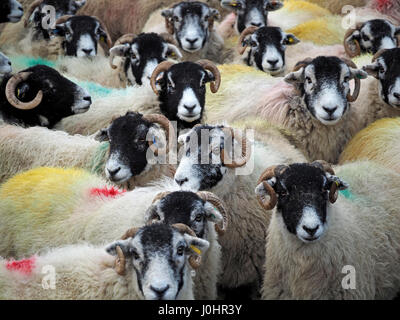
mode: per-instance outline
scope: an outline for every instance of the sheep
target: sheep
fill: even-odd
[[[137,227],[147,223],[160,222],[170,224],[187,222],[195,229],[195,233],[211,242],[209,251],[203,258],[203,265],[198,271],[195,282],[199,284],[196,290],[196,296],[214,300],[216,293],[216,281],[219,273],[220,249],[216,232],[224,234],[228,222],[224,205],[217,197],[207,192],[201,192],[194,195],[188,193],[176,192],[166,194],[166,192],[179,191],[171,179],[157,181],[152,187],[139,188],[131,192],[124,192],[108,186],[104,180],[83,170],[52,168],[38,168],[15,176],[0,187],[0,196],[2,200],[0,206],[1,234],[6,235],[4,239],[8,243],[1,246],[0,251],[2,256],[19,258],[47,248],[76,243],[83,240],[96,245],[117,239],[127,228]],[[17,198],[9,194],[12,188],[16,194],[22,191],[23,181],[28,181],[32,191],[26,198],[27,192]],[[58,219],[44,221],[35,214],[40,212],[45,217],[57,216]],[[34,234],[34,238],[29,241],[20,236],[13,237],[21,231],[29,237]],[[19,207],[13,218],[8,215],[10,209]],[[193,221],[199,214],[202,215],[203,224]],[[185,207],[170,206],[176,202],[187,203]],[[24,230],[29,219],[33,227],[29,230]],[[60,194],[65,198],[60,203]],[[34,225],[40,228],[34,231]],[[52,233],[57,230],[58,236]],[[54,205],[48,206],[49,201]]]
[[[16,0],[4,0],[0,5],[0,23],[10,22],[13,23],[19,22],[23,15],[23,8],[21,4]]]
[[[36,255],[20,261],[0,259],[0,299],[24,300],[39,299],[107,300],[112,299],[155,300],[174,299],[179,300],[194,299],[193,292],[193,283],[191,273],[190,259],[196,256],[195,251],[206,252],[210,243],[196,237],[181,224],[170,226],[162,224],[154,224],[139,229],[129,230],[123,240],[112,242],[106,246],[83,244],[65,246],[50,250],[40,255]],[[46,279],[46,270],[56,270],[56,278],[52,284],[50,279]]]
[[[392,118],[385,118],[375,122],[366,128],[357,133],[353,138],[346,146],[339,159],[339,164],[363,160],[371,160],[385,167],[396,171],[400,174],[399,149],[399,143],[398,139],[400,131],[400,118],[390,119]]]
[[[42,166],[69,167],[83,168],[97,174],[101,174],[116,185],[122,185],[128,189],[145,185],[161,176],[168,176],[173,177],[174,172],[173,157],[173,142],[165,139],[161,130],[165,130],[167,139],[174,138],[174,130],[168,120],[161,115],[143,115],[138,113],[128,112],[127,114],[114,120],[108,127],[98,132],[95,137],[72,136],[60,131],[52,131],[39,127],[34,127],[26,129],[9,125],[0,127],[0,144],[2,152],[0,160],[0,183],[23,171]],[[165,141],[169,141],[169,165],[161,158],[154,162],[147,155],[148,149],[152,148],[153,136],[157,141],[156,148],[163,152],[166,146]]]
[[[4,77],[12,72],[11,62],[7,56],[5,56],[1,51],[0,54],[0,83],[2,82]]]
[[[400,175],[370,162],[358,162],[338,167],[337,176],[330,165],[324,162],[318,161],[310,164],[300,163],[270,167],[261,175],[256,188],[256,193],[261,206],[267,210],[273,210],[268,233],[265,253],[267,257],[262,294],[262,299],[393,299],[400,290],[400,234],[398,228],[400,221],[398,190],[400,190]],[[346,272],[352,276],[354,280],[346,279]]]
[[[222,272],[219,282],[223,294],[227,294],[226,299],[236,291],[243,297],[245,294],[243,290],[250,290],[249,295],[256,297],[261,281],[263,266],[265,258],[264,252],[266,231],[269,221],[259,208],[255,198],[252,194],[251,183],[261,172],[261,168],[266,163],[276,163],[281,161],[289,163],[298,159],[305,159],[297,151],[292,149],[285,137],[272,129],[273,134],[264,133],[266,141],[255,143],[253,147],[243,133],[240,138],[232,128],[222,126],[198,125],[186,133],[179,136],[178,142],[183,144],[181,158],[174,179],[182,190],[190,190],[194,192],[201,190],[209,190],[219,197],[228,207],[229,228],[220,241],[222,248]],[[235,152],[239,152],[232,161],[232,139],[234,144]],[[240,152],[238,146],[242,146]]]
[[[177,127],[178,131],[191,127],[198,123],[202,120],[205,102],[205,96],[206,92],[205,85],[206,82],[211,82],[210,87],[212,92],[217,92],[220,82],[220,77],[217,67],[209,61],[201,60],[196,63],[188,62],[174,64],[169,61],[165,61],[158,65],[152,75],[150,82],[151,86],[134,87],[122,95],[117,92],[115,96],[111,96],[95,101],[88,113],[67,118],[59,122],[55,128],[73,134],[77,134],[90,135],[107,126],[110,121],[114,116],[118,116],[130,110],[145,113],[160,113],[160,109],[163,114],[171,121],[177,121]],[[162,69],[165,71],[161,79],[156,79]],[[132,107],[132,100],[135,102]]]
[[[71,115],[86,112],[89,108],[91,104],[91,98],[87,91],[65,78],[57,71],[49,67],[42,65],[38,65],[11,75],[5,76],[0,86],[0,121],[8,123],[19,124],[23,126],[33,126],[38,125],[51,128],[59,121],[63,118]]]
[[[154,32],[164,34],[166,39],[175,44],[182,50],[183,60],[195,62],[200,59],[207,59],[220,64],[230,57],[230,50],[225,50],[223,40],[214,28],[214,21],[219,19],[220,15],[218,10],[211,8],[206,4],[199,1],[183,1],[176,4],[171,7],[155,13],[151,16],[143,29],[144,32]]]

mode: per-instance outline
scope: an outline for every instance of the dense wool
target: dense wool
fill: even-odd
[[[360,160],[371,160],[385,167],[396,171],[400,174],[400,163],[399,159],[400,151],[400,144],[399,140],[400,134],[400,118],[390,119],[391,118],[387,118],[376,121],[372,124],[355,135],[353,139],[348,144],[340,156],[339,163],[343,164],[348,162],[352,162]]]
[[[308,2],[316,4],[320,6],[329,10],[330,11],[335,14],[342,14],[342,8],[346,5],[350,5],[356,7],[362,7],[366,5],[368,1],[369,0],[307,0]]]
[[[393,299],[400,288],[400,234],[399,230],[400,216],[398,191],[400,187],[400,175],[370,162],[356,162],[335,169],[338,176],[350,184],[350,189],[341,193],[335,204],[328,204],[328,228],[320,240],[310,244],[303,243],[294,235],[287,232],[281,217],[274,209],[268,231],[266,251],[267,261],[262,294],[264,299]],[[347,265],[354,266],[356,273],[356,290],[343,289],[342,281],[346,274],[342,272],[342,268]]]

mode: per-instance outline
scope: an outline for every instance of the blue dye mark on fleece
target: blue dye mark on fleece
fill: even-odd
[[[343,195],[345,198],[349,199],[353,199],[356,197],[351,193],[352,192],[348,189],[344,190],[340,190],[339,193]]]
[[[54,68],[55,66],[55,62],[41,58],[23,56],[19,56],[17,57],[11,57],[13,64],[22,66],[23,69],[29,68],[39,64],[48,66]]]
[[[81,81],[77,80],[79,81],[74,81],[76,84],[86,89],[94,99],[106,97],[112,93],[113,89],[111,88],[104,87],[96,83],[92,82],[85,81]]]

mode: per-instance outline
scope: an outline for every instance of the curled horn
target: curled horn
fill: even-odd
[[[236,160],[230,158],[223,148],[220,154],[221,160],[224,165],[229,168],[235,168],[244,166],[249,160],[251,156],[250,143],[243,133],[243,135],[241,143],[242,148],[241,152],[241,156]],[[227,127],[223,129],[226,134],[230,134],[232,137],[232,142],[234,141],[235,137],[234,131],[232,127]],[[223,160],[226,159],[227,161]]]
[[[35,0],[28,9],[25,15],[24,24],[25,29],[28,26],[29,20],[30,17],[36,8],[42,4],[43,0]]]
[[[389,49],[382,49],[380,50],[376,53],[375,54],[372,59],[372,63],[374,63],[384,52],[388,50]]]
[[[59,25],[64,23],[69,19],[74,16],[72,15],[64,15],[62,16],[56,20],[56,25]]]
[[[348,37],[350,37],[354,31],[359,31],[361,28],[363,24],[364,23],[357,23],[356,28],[349,28],[346,32],[344,37],[344,41],[343,46],[344,44],[345,51],[350,58],[360,55],[361,51],[360,45],[358,41],[356,40],[354,40],[355,50],[351,49],[348,42],[346,41]]]
[[[193,237],[197,237],[195,233],[190,227],[186,225],[181,223],[179,223],[171,225],[180,232],[182,233],[186,233]],[[197,269],[200,267],[201,263],[201,257],[199,254],[198,256],[194,255],[190,255],[189,259],[189,263],[193,269]]]
[[[99,17],[93,16],[91,17],[95,19],[99,22],[99,23],[101,27],[104,31],[106,34],[107,39],[106,43],[109,49],[110,48],[112,47],[112,39],[108,30],[106,26],[103,22],[103,21],[98,18]]]
[[[244,40],[246,36],[253,34],[258,28],[259,27],[254,26],[250,26],[245,29],[244,29],[239,38],[238,43],[237,49],[240,55],[243,55],[248,46],[247,44],[245,45],[243,45]]]
[[[360,92],[361,82],[359,78],[355,77],[354,76],[355,86],[353,94],[352,94],[349,92],[347,96],[347,100],[350,102],[352,102],[356,101],[358,97]],[[356,64],[352,61],[348,59],[342,58],[342,59],[346,65],[350,68],[354,68],[356,69],[358,68]]]
[[[170,141],[170,137],[175,137],[175,133],[173,128],[170,122],[164,115],[158,114],[146,114],[148,115],[143,115],[143,119],[150,122],[159,124],[165,131],[167,143],[166,149],[166,153],[168,153],[169,149]],[[159,153],[160,155],[159,149],[155,146],[153,141],[149,141],[149,149],[150,147],[153,152],[156,157]]]
[[[166,29],[170,35],[173,35],[174,33],[174,26],[171,18],[169,17],[165,17],[165,25]]]
[[[150,81],[151,86],[153,90],[156,95],[159,95],[159,93],[156,86],[156,81],[158,76],[163,72],[167,71],[174,63],[170,61],[163,61],[156,67],[152,74]]]
[[[39,90],[36,96],[32,101],[28,102],[23,102],[18,99],[15,94],[16,89],[19,83],[26,81],[33,72],[21,72],[16,74],[15,74],[8,80],[5,91],[6,97],[9,103],[16,108],[22,110],[30,110],[36,108],[41,102],[43,98],[43,94],[42,90]]]
[[[311,165],[315,166],[330,174],[331,175],[335,175],[335,173],[331,165],[327,162],[323,160],[317,160],[313,162],[312,161]],[[335,203],[338,197],[338,187],[337,183],[333,182],[329,193],[329,199],[332,204]]]
[[[215,64],[209,60],[205,59],[201,59],[203,60],[198,60],[196,63],[200,65],[206,70],[208,70],[212,72],[214,76],[215,80],[216,81],[211,82],[210,85],[211,92],[214,93],[218,92],[221,82],[221,76],[219,70]]]
[[[125,275],[125,271],[126,261],[124,254],[120,246],[116,246],[117,257],[115,262],[115,266],[114,267],[117,273],[122,276]],[[126,239],[134,237],[139,230],[139,228],[132,228],[127,230],[121,238],[121,240],[126,240]]]
[[[307,57],[307,58],[301,61],[297,62],[293,69],[293,72],[295,72],[299,70],[304,67],[305,67],[313,61],[314,60],[310,57]]]
[[[261,183],[263,183],[263,186],[269,196],[269,200],[266,200],[264,196],[258,195],[257,194],[257,199],[260,205],[266,210],[271,210],[276,206],[277,202],[277,196],[274,189],[269,184],[266,180],[268,180],[277,175],[282,173],[286,170],[287,166],[283,165],[279,165],[281,166],[272,166],[266,169],[261,175],[257,183],[258,186]]]
[[[225,234],[228,224],[228,220],[227,211],[225,206],[223,202],[217,196],[210,192],[202,191],[196,193],[202,199],[207,202],[209,202],[216,207],[223,217],[222,226],[221,228],[218,224],[215,224],[215,229],[219,236],[223,236]]]
[[[172,193],[168,191],[165,192],[161,192],[156,195],[153,200],[152,203],[154,203],[162,199],[168,195]]]
[[[114,46],[122,45],[124,44],[131,43],[136,37],[136,35],[132,33],[128,34],[126,34],[122,36],[118,39],[116,41],[114,44]],[[114,61],[115,53],[110,53],[109,61],[112,69],[116,69],[118,67],[112,62]]]

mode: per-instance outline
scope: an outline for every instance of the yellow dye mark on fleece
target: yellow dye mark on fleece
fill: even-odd
[[[324,16],[331,15],[330,11],[316,4],[305,1],[297,0],[295,1],[286,1],[284,5],[283,10],[285,10],[285,9],[289,12],[293,12],[306,11],[313,15],[316,18],[322,17]]]
[[[5,200],[12,202],[15,210],[20,211],[27,211],[39,214],[49,212],[49,208],[54,203],[55,199],[62,199],[58,196],[63,195],[63,198],[74,195],[76,184],[80,182],[91,174],[81,169],[48,168],[44,167],[35,169],[16,175],[1,186],[0,191],[0,201]]]

